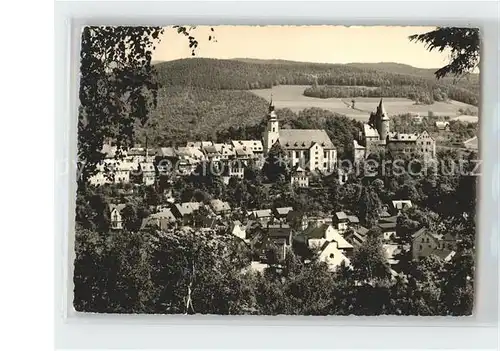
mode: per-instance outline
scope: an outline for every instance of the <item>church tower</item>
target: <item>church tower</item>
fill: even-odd
[[[272,101],[272,96],[271,99],[267,116],[267,121],[266,128],[263,134],[263,141],[264,153],[267,154],[271,147],[275,144],[279,137],[279,124],[277,115]]]
[[[390,127],[389,125],[390,121],[386,111],[383,104],[383,99],[381,98],[379,105],[377,109],[377,129],[379,133],[382,146],[386,144],[387,136],[389,135]]]

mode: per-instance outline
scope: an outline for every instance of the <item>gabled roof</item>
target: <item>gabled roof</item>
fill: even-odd
[[[231,142],[234,148],[241,148],[245,147],[253,151],[263,151],[263,145],[261,140],[232,140]]]
[[[171,221],[175,221],[176,219],[170,209],[165,209],[157,213],[152,214],[147,218],[160,219],[166,219]]]
[[[231,231],[234,231],[235,228],[238,227],[243,231],[247,230],[246,229],[246,225],[245,227],[239,220],[235,220],[231,223],[230,228],[231,226]]]
[[[360,222],[358,217],[353,215],[348,215],[347,217],[349,222],[352,223],[358,223]]]
[[[214,199],[210,201],[210,205],[215,212],[230,211],[231,209],[231,208],[228,202],[225,202],[219,199]]]
[[[335,215],[338,220],[347,220],[348,218],[346,214],[342,211],[338,212],[336,212]]]
[[[294,210],[293,209],[292,207],[280,207],[275,209],[278,214],[281,215],[286,215],[290,212]]]
[[[353,141],[354,149],[360,149],[358,150],[365,149],[365,147],[359,144],[358,141],[354,140]]]
[[[391,216],[387,217],[384,217],[380,218],[378,222],[381,223],[397,223],[397,220],[398,216]]]
[[[208,145],[203,147],[203,151],[208,154],[219,154],[218,150],[217,149],[214,145]]]
[[[253,151],[252,150],[248,148],[236,147],[235,150],[236,155],[239,156],[243,157],[247,156],[251,156],[253,155]]]
[[[441,259],[445,261],[447,261],[451,259],[455,254],[455,251],[444,248],[442,249],[437,248],[431,252],[431,255],[435,255],[439,257]]]
[[[389,217],[390,217],[390,215],[386,210],[382,210],[379,216],[382,218]]]
[[[391,230],[395,229],[397,224],[395,222],[391,222],[381,223],[380,222],[376,225],[383,230]]]
[[[120,213],[126,206],[126,204],[109,204],[108,207],[110,212],[111,212],[115,209],[117,209]]]
[[[281,146],[285,149],[309,149],[313,143],[317,143],[326,149],[333,149],[335,148],[328,135],[325,130],[311,129],[279,129],[279,142]]]
[[[421,228],[414,233],[412,234],[412,238],[417,238],[424,234],[425,233],[427,233],[428,229],[425,227],[423,227]],[[431,236],[435,236],[433,235],[431,234]]]
[[[449,126],[449,122],[445,121],[436,121],[435,124],[435,126],[441,129],[443,129],[447,126]]]
[[[350,266],[350,260],[342,252],[337,250],[336,243],[334,242],[325,242],[320,249],[320,259],[325,262],[331,267],[335,267],[339,266],[343,261],[346,266]],[[327,254],[332,251],[336,253],[331,257]]]
[[[393,200],[392,203],[393,207],[400,210],[406,207],[412,207],[412,203],[411,200]]]
[[[430,139],[434,140],[433,139],[425,129],[423,132],[422,132],[418,135],[418,139]]]
[[[175,157],[176,155],[175,151],[173,147],[162,147],[158,150],[157,154],[158,156],[165,157]]]
[[[333,240],[336,242],[339,249],[352,249],[353,247],[350,243],[346,241],[344,237],[337,231],[334,231],[333,234]]]
[[[214,144],[215,147],[217,151],[218,152],[222,155],[231,155],[229,156],[235,155],[235,152],[232,146],[233,145],[220,143],[218,144]]]
[[[272,215],[272,211],[269,209],[264,209],[260,210],[256,210],[252,211],[252,215],[256,217],[257,218],[269,217]]]
[[[196,202],[187,202],[185,203],[175,204],[175,206],[178,211],[182,216],[190,214],[200,208],[200,203]]]
[[[363,236],[365,236],[368,232],[370,230],[362,226],[360,226],[356,228],[355,231],[356,232]]]
[[[350,238],[353,243],[357,245],[361,245],[366,239],[367,238],[363,235],[358,234],[360,233],[354,232]]]

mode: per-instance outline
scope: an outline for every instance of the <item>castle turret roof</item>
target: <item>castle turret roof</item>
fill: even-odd
[[[379,105],[377,109],[377,112],[379,116],[380,116],[382,120],[388,120],[389,118],[386,111],[383,103],[383,99],[381,97]]]

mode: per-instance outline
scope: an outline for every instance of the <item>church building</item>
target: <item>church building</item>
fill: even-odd
[[[290,167],[299,167],[313,171],[317,171],[326,172],[334,170],[337,162],[337,151],[325,130],[311,129],[280,129],[278,117],[271,98],[268,112],[266,129],[263,134],[263,142],[264,154],[266,155],[274,144],[279,143],[286,153],[290,162]]]
[[[378,148],[383,148],[394,157],[398,157],[406,153],[421,153],[426,159],[435,158],[436,148],[434,139],[425,131],[421,133],[403,133],[390,131],[390,120],[383,104],[383,100],[381,99],[376,111],[371,113],[368,123],[363,123],[363,130],[360,136],[359,142],[354,139],[354,160],[358,161],[367,157],[370,153]]]

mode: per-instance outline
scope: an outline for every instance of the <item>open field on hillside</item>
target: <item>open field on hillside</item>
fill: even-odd
[[[284,85],[274,87],[271,89],[263,89],[249,90],[253,93],[265,99],[269,100],[272,92],[273,98],[276,108],[290,108],[292,111],[297,112],[306,108],[315,107],[346,115],[346,116],[360,120],[368,120],[370,111],[374,111],[380,99],[378,98],[355,98],[356,102],[355,104],[356,110],[351,109],[348,105],[352,98],[332,98],[324,99],[304,96],[303,91],[309,86],[299,85]],[[477,107],[456,101],[440,102],[436,102],[431,105],[416,105],[412,100],[404,98],[384,98],[384,105],[389,115],[393,115],[407,113],[418,113],[422,115],[426,115],[431,111],[437,116],[446,116],[455,117],[461,114],[458,110],[468,108],[473,111],[477,111]]]

